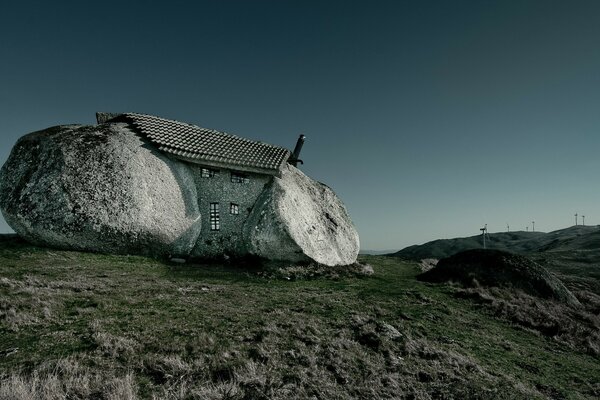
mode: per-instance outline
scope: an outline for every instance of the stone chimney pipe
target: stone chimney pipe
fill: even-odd
[[[294,165],[295,167],[299,163],[303,164],[303,161],[299,159],[299,156],[305,140],[305,135],[301,134],[298,139],[292,155],[289,160],[290,164]]]

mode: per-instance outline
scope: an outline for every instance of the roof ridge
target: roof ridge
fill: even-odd
[[[147,114],[133,113],[123,113],[122,115],[139,131],[162,151],[196,163],[209,163],[213,162],[235,166],[245,166],[252,170],[270,174],[277,173],[282,166],[289,158],[291,153],[288,149],[268,143],[254,140],[212,129],[204,128],[191,124]]]
[[[129,116],[135,116],[148,117],[163,121],[173,122],[179,124],[187,126],[191,128],[197,128],[221,135],[238,139],[244,141],[261,144],[267,146],[284,149],[286,148],[269,143],[258,140],[251,139],[240,136],[239,135],[217,130],[212,128],[207,128],[196,125],[189,123],[167,118],[157,116],[149,114],[137,113],[133,113],[129,112],[122,115]]]

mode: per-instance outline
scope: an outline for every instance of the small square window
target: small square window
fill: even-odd
[[[249,178],[247,175],[235,172],[232,172],[231,175],[231,182],[234,183],[249,183]]]
[[[210,178],[214,177],[217,173],[218,171],[213,169],[205,168],[201,168],[201,177],[204,178]]]
[[[235,203],[230,203],[230,214],[234,215],[238,215],[239,213],[239,205]]]

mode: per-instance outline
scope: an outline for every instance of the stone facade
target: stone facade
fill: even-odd
[[[272,179],[270,175],[251,173],[222,168],[209,167],[196,164],[186,163],[191,171],[195,182],[198,195],[198,207],[202,216],[202,229],[200,237],[192,251],[192,256],[205,257],[221,257],[225,255],[241,256],[247,252],[242,236],[243,226],[254,207],[257,199]],[[219,229],[215,230],[211,223],[211,203],[219,203]],[[232,176],[237,176],[246,178],[236,182],[232,182]],[[233,214],[231,208],[232,204],[236,206],[238,214]],[[202,170],[206,171],[203,177]]]

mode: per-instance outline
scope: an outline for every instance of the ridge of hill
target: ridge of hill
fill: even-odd
[[[590,250],[600,249],[600,229],[596,226],[584,226],[578,225],[550,232],[526,232],[522,231],[490,233],[486,239],[486,247],[490,249],[509,251],[523,254],[556,251]],[[409,246],[397,252],[387,255],[410,260],[419,260],[427,258],[434,258],[439,259],[447,257],[462,251],[483,247],[482,235],[449,239],[439,239],[420,245]]]

